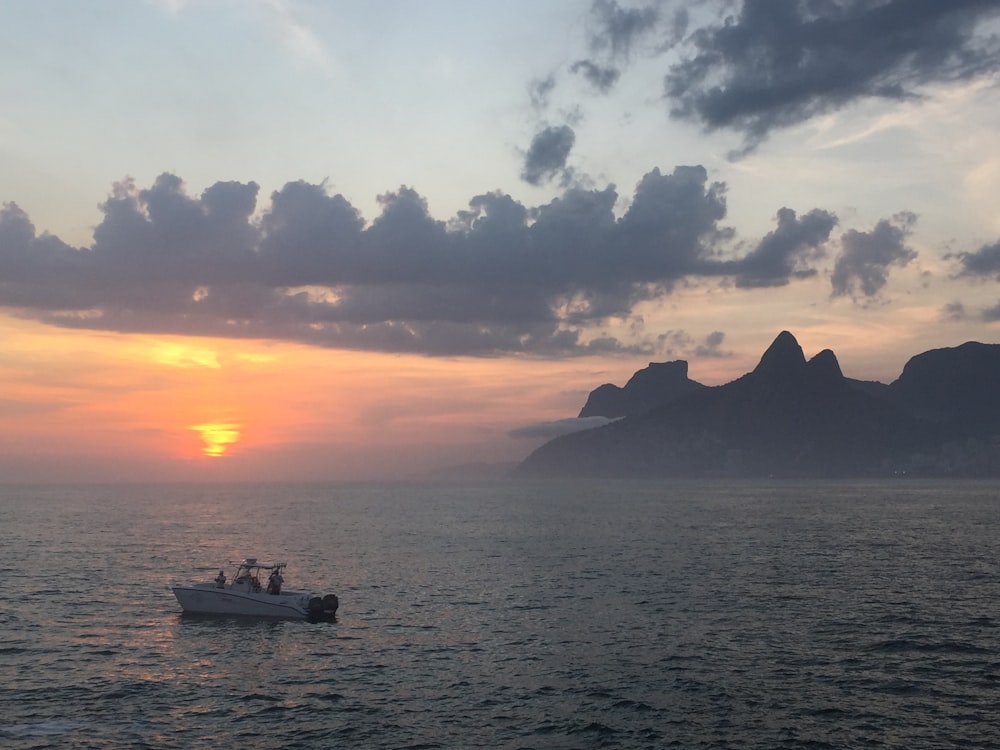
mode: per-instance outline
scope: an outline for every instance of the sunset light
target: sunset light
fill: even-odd
[[[525,460],[555,430],[573,426],[592,389],[623,385],[651,363],[685,362],[691,379],[707,386],[725,385],[751,371],[780,331],[792,333],[808,359],[829,348],[847,378],[889,385],[918,353],[997,339],[1000,328],[1000,86],[1000,2],[599,0],[499,5],[311,2],[215,3],[197,0],[89,3],[10,3],[0,33],[5,86],[0,144],[0,192],[0,481],[209,481],[397,479],[481,467],[490,474]],[[400,78],[398,59],[421,61]],[[154,61],[144,66],[120,65],[121,56]]]
[[[228,448],[238,442],[241,432],[241,425],[233,423],[224,423],[214,422],[195,425],[190,428],[199,434],[204,444],[202,451],[208,457],[222,457],[227,452]]]
[[[220,367],[216,352],[204,347],[185,345],[174,342],[161,342],[155,343],[152,353],[153,360],[160,364],[177,367],[204,367],[216,369]]]
[[[513,0],[504,3],[337,0],[0,0],[0,543],[5,559],[0,747],[337,747],[621,747],[998,747],[1000,498],[1000,0]]]

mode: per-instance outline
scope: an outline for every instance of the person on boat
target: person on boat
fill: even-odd
[[[276,569],[272,571],[270,576],[267,589],[268,593],[277,595],[280,594],[280,589],[283,582],[283,578],[278,570]]]
[[[220,570],[218,575],[215,579],[216,586],[219,588],[224,588],[226,581],[226,577],[223,570]]]

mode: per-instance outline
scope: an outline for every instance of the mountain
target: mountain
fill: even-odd
[[[603,427],[560,437],[538,448],[514,472],[521,475],[680,476],[791,476],[814,477],[873,476],[900,473],[949,474],[1000,474],[1000,447],[990,440],[1000,433],[1000,406],[988,383],[1000,382],[1000,346],[980,344],[918,355],[909,362],[899,380],[888,386],[846,379],[833,352],[826,349],[807,361],[793,334],[784,331],[775,339],[753,371],[723,386],[698,386],[651,409],[627,414],[625,418]]]
[[[888,386],[888,398],[915,414],[936,423],[948,426],[959,433],[981,436],[989,435],[1000,422],[1000,345],[968,342],[958,347],[932,350],[913,357],[906,364],[899,378]]]
[[[623,388],[610,384],[604,384],[592,391],[578,417],[603,416],[613,419],[642,413],[667,404],[677,398],[707,387],[688,378],[688,364],[685,360],[661,363],[651,363],[644,369],[636,372]]]

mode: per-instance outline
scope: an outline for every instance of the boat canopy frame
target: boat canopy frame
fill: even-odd
[[[255,558],[245,558],[238,563],[237,571],[244,569],[250,570],[254,569],[270,571],[275,570],[280,571],[287,567],[287,562],[263,562],[259,561]]]
[[[236,573],[229,588],[235,589],[245,583],[250,591],[259,592],[263,586],[260,577],[260,571],[269,571],[280,575],[287,565],[287,562],[262,562],[254,558],[245,558],[238,564]]]

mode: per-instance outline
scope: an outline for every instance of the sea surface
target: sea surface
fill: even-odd
[[[1000,748],[1000,482],[582,482],[71,487],[0,487],[0,748]],[[286,587],[338,594],[342,606],[335,624],[182,616],[168,585],[208,579],[243,556],[287,560]]]

